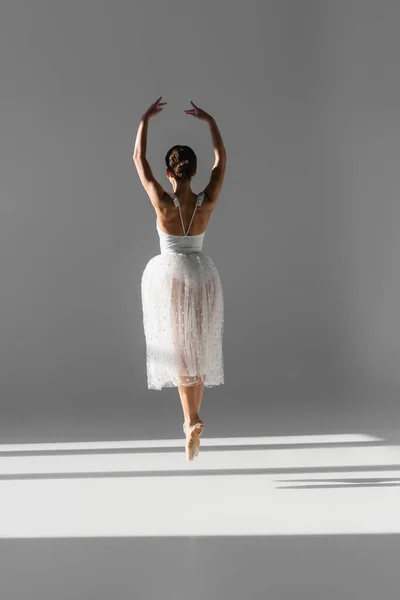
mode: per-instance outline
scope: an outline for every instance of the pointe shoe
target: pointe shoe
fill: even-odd
[[[195,457],[197,457],[199,455],[200,449],[200,440],[198,436],[197,437],[194,443],[193,444],[193,452]],[[183,431],[186,436],[186,425],[187,424],[183,423]],[[189,460],[191,460],[190,457]]]
[[[183,430],[186,436],[186,451],[189,462],[199,455],[200,449],[200,436],[205,426],[203,421],[199,420],[195,425],[186,427],[186,423],[183,423]]]

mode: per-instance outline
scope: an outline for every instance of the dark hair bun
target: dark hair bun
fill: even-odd
[[[177,145],[169,150],[165,158],[167,167],[174,175],[177,179],[186,180],[190,180],[197,168],[197,159],[193,150],[187,146],[181,146]]]

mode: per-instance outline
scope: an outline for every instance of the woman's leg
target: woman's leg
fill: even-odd
[[[178,385],[178,389],[183,410],[185,423],[192,426],[200,420],[199,412],[200,410],[204,388],[204,383],[199,375],[193,377],[189,376],[181,375],[180,380],[182,385]],[[203,317],[204,303],[205,299],[204,294],[209,295],[211,290],[208,284],[206,290],[200,288],[200,293],[194,293],[193,299],[196,306],[196,317],[198,328],[198,342],[203,346]],[[174,319],[177,326],[173,328],[174,334],[174,342],[177,348],[180,346],[179,333],[182,333],[182,324],[178,325],[180,316],[179,303],[178,298],[181,291],[179,281],[173,280],[173,295],[175,312]],[[179,356],[181,373],[189,370],[185,359],[184,352]],[[193,385],[183,385],[184,381],[189,382]]]
[[[207,284],[196,297],[197,306],[196,307],[197,313],[198,331],[199,335],[198,338],[201,344],[204,344],[203,336],[204,330],[203,325],[204,325],[202,316],[204,310],[204,306],[210,306],[210,313],[207,315],[210,323],[214,318],[214,312],[216,304],[215,297],[214,282],[207,283]],[[199,378],[199,382],[197,386],[197,415],[199,415],[204,389],[204,382]]]
[[[184,416],[184,420],[190,427],[200,420],[199,413],[199,399],[201,401],[202,388],[202,383],[198,383],[193,385],[179,385],[178,389],[181,401]]]
[[[201,402],[202,404],[202,399],[204,388],[204,383],[201,381],[197,387],[198,388],[197,403],[197,409],[198,413],[200,412]]]
[[[179,385],[178,388],[182,404],[184,415],[186,440],[186,444],[185,448],[186,452],[186,456],[189,461],[199,454],[200,444],[199,437],[205,424],[200,419],[198,410],[199,392],[201,384],[197,383],[193,385]]]

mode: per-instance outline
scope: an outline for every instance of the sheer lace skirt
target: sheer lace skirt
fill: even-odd
[[[148,388],[160,390],[164,387],[174,387],[180,385],[194,385],[201,380],[207,388],[224,384],[223,340],[224,303],[222,286],[219,274],[212,259],[200,251],[192,253],[167,252],[155,256],[147,264],[142,276],[141,286],[143,321],[146,344],[146,364]]]

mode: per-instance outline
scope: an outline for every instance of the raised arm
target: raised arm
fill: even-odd
[[[213,209],[218,201],[219,196],[224,180],[227,161],[227,153],[221,135],[214,118],[210,117],[208,124],[210,128],[215,157],[215,161],[213,167],[209,183],[204,190]]]
[[[198,107],[192,102],[191,103],[195,108],[184,111],[188,114],[207,122],[210,128],[214,152],[215,156],[215,160],[211,175],[210,180],[204,191],[206,194],[206,200],[213,209],[217,202],[223,183],[226,169],[227,159],[227,155],[223,140],[214,118],[203,110]]]
[[[133,154],[133,161],[136,167],[140,180],[148,195],[156,211],[162,207],[161,202],[164,193],[164,189],[159,182],[155,179],[148,161],[146,157],[147,145],[148,123],[150,118],[157,114],[162,110],[166,102],[161,102],[161,96],[144,114],[140,122],[137,133]]]

